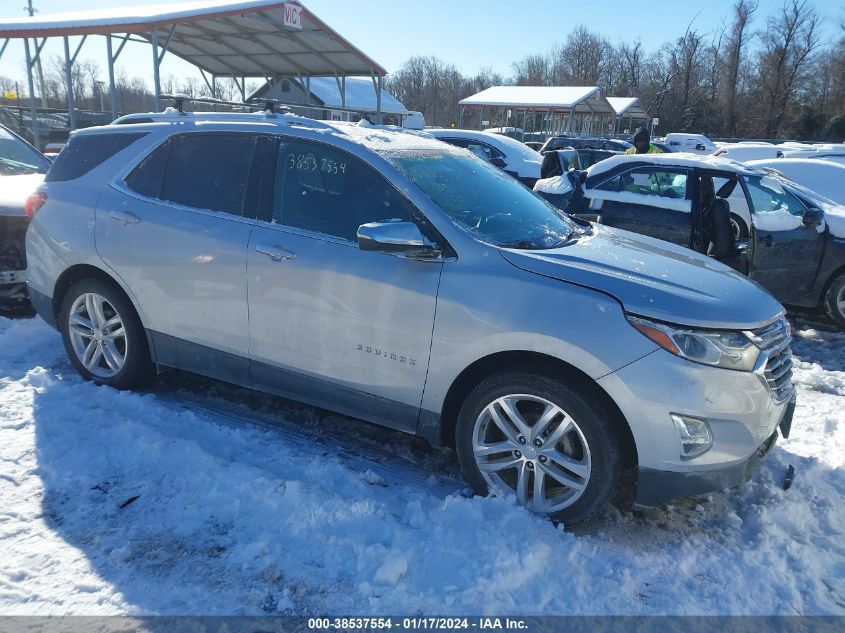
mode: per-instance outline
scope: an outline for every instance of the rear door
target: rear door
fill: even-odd
[[[585,196],[588,200],[588,208],[584,213],[601,215],[602,224],[643,234],[685,246],[690,244],[692,226],[691,221],[692,208],[689,170],[651,166],[631,169],[615,176],[595,187],[585,191]]]
[[[807,296],[814,284],[824,250],[826,235],[823,226],[804,226],[803,216],[807,208],[796,196],[787,190],[775,179],[768,177],[750,176],[744,180],[752,207],[750,277],[765,287],[782,303],[800,305],[808,303]],[[809,301],[812,306],[816,301]]]
[[[258,172],[255,157],[268,140],[253,134],[215,132],[211,133],[188,133],[172,137],[156,148],[122,179],[108,188],[97,205],[96,235],[98,252],[107,264],[119,275],[138,300],[148,328],[152,330],[157,356],[161,363],[240,382],[248,378],[248,314],[246,288],[246,251],[254,220]]]

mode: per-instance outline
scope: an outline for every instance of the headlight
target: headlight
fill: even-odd
[[[693,329],[674,326],[637,317],[628,316],[628,320],[637,330],[664,349],[676,355],[694,362],[742,371],[753,372],[761,350],[747,337],[741,332],[733,331]]]

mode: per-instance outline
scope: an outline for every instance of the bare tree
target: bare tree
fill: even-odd
[[[758,7],[758,2],[754,0],[737,0],[733,7],[733,21],[730,27],[724,55],[725,65],[725,130],[728,135],[735,136],[737,128],[737,99],[739,76],[744,51],[751,37],[748,29],[751,17]]]

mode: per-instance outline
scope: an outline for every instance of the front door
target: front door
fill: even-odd
[[[388,181],[361,160],[331,146],[317,142],[283,139],[279,145],[274,173],[272,212],[258,221],[248,248],[248,285],[251,329],[250,348],[252,379],[257,386],[313,404],[408,431],[415,430],[428,364],[437,292],[443,263],[419,261],[358,249],[356,234],[361,223],[393,219],[415,220],[415,209]]]
[[[171,138],[148,155],[125,179],[107,188],[97,204],[96,231],[98,253],[132,291],[140,305],[146,327],[151,330],[159,362],[238,382],[248,379],[248,314],[246,290],[246,251],[253,224],[254,205],[249,202],[250,179],[256,175],[251,169],[258,139],[255,135],[218,133],[190,133]],[[231,356],[232,363],[222,363],[219,351]]]
[[[687,171],[663,167],[640,167],[623,172],[593,188],[586,190],[587,205],[584,214],[600,215],[603,224],[665,240],[684,246],[689,246],[691,237],[691,215],[692,205],[689,192]]]
[[[808,302],[807,296],[814,283],[822,254],[826,237],[822,226],[804,226],[803,219],[806,208],[802,202],[773,178],[755,176],[746,178],[747,191],[752,204],[751,254],[750,277],[765,287],[782,303],[797,305],[802,305]]]

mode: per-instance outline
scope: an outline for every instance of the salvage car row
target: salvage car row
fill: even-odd
[[[776,298],[718,259],[745,258],[751,275],[764,268],[763,248],[781,248],[756,231],[755,214],[800,216],[800,230],[814,231],[820,267],[829,266],[841,248],[823,211],[768,171],[730,169],[720,161],[660,164],[634,157],[603,160],[571,187],[569,198],[583,201],[574,217],[562,213],[500,169],[530,183],[529,154],[478,136],[455,148],[432,137],[455,141],[455,130],[428,134],[270,114],[168,113],[128,117],[74,134],[27,203],[27,279],[32,302],[43,319],[61,331],[68,357],[83,378],[126,389],[150,380],[159,368],[174,367],[345,413],[454,447],[465,477],[477,493],[509,494],[534,512],[572,523],[593,515],[612,499],[642,507],[747,481],[780,434],[788,436],[795,406],[789,324]],[[579,215],[636,231],[636,205],[676,214],[662,240],[583,220]],[[733,239],[729,208],[739,189],[749,205],[751,239],[744,249]],[[792,235],[773,259],[805,255]],[[635,196],[659,198],[663,206],[643,203]],[[791,212],[794,197],[806,210]]]

